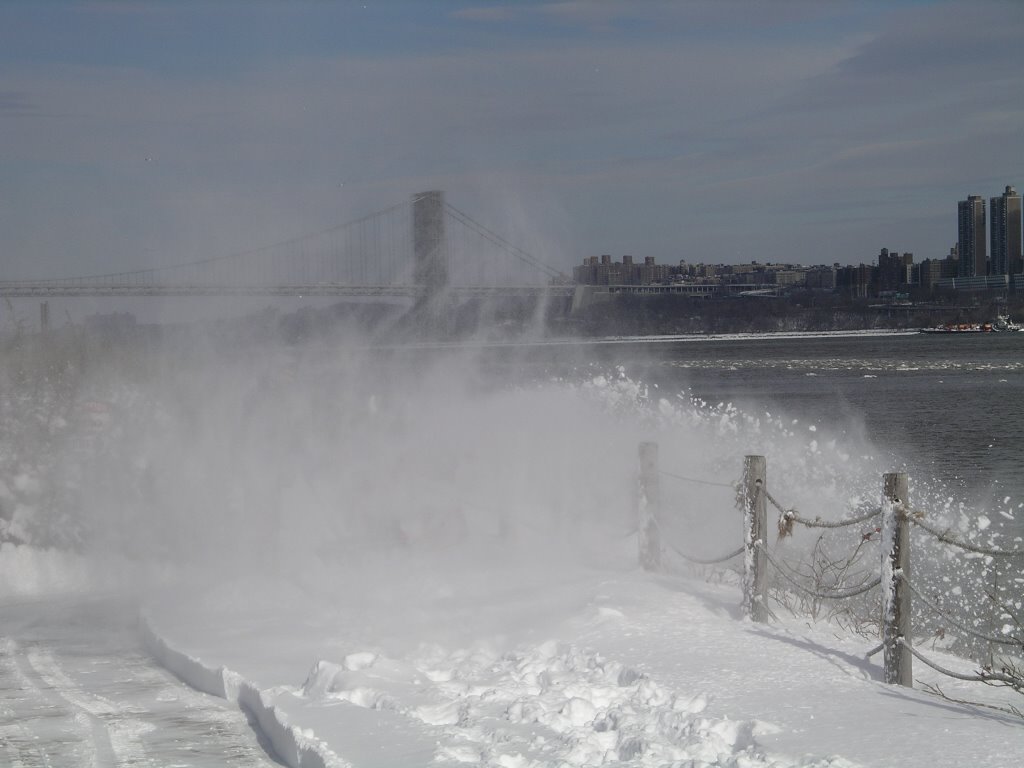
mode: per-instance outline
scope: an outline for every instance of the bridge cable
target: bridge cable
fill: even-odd
[[[402,202],[381,210],[344,223],[315,232],[295,236],[279,242],[242,251],[175,264],[121,272],[64,278],[50,278],[38,280],[5,281],[11,284],[19,284],[62,283],[72,281],[93,280],[121,278],[200,266],[263,253],[278,248],[289,246],[364,223],[376,217],[386,215],[409,204]]]
[[[535,257],[510,243],[499,235],[483,225],[478,223],[466,214],[446,201],[445,207],[454,218],[481,236],[502,248],[527,265],[537,268],[546,273],[548,277],[560,277],[563,273],[546,264]]]

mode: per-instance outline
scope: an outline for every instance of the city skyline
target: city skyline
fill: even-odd
[[[961,269],[967,263],[971,267],[961,276],[970,277],[989,274],[1020,274],[1024,269],[1024,210],[1021,196],[1012,184],[1007,184],[1001,197],[989,197],[989,204],[994,214],[989,221],[984,196],[972,194],[957,203],[957,237],[952,247],[945,253],[923,255],[924,260],[934,260],[955,256],[961,263]],[[806,266],[821,266],[830,262],[825,261],[789,260],[766,260],[754,258],[746,261],[711,262],[700,259],[692,263],[747,264],[794,264]],[[863,254],[858,260],[831,263],[852,266],[865,263]],[[593,254],[583,255],[584,265],[598,257]],[[622,263],[632,263],[633,254],[624,254]],[[613,257],[603,252],[600,256],[602,264]],[[970,252],[968,258],[961,259],[963,252]],[[882,247],[882,253],[888,253],[889,249]],[[643,259],[649,260],[654,257],[644,255]],[[912,250],[905,255],[914,255]],[[678,262],[688,262],[686,258]]]
[[[100,2],[8,3],[0,7],[0,227],[5,278],[101,273],[170,264],[242,250],[346,221],[402,200],[415,190],[437,189],[514,243],[568,272],[584,254],[631,253],[667,261],[778,261],[856,264],[885,242],[927,257],[941,257],[959,237],[949,206],[971,189],[986,197],[1024,178],[1020,125],[1024,124],[1024,73],[1004,64],[1024,42],[1024,6],[1003,2],[949,3],[908,0],[888,3],[499,3],[236,3]]]

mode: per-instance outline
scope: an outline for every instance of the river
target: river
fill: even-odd
[[[1024,504],[1024,333],[937,335],[909,333],[839,335],[749,335],[666,339],[605,340],[576,347],[554,345],[508,355],[507,351],[489,354],[490,362],[508,373],[515,367],[549,375],[578,375],[581,368],[622,366],[628,375],[667,393],[685,392],[708,403],[730,402],[748,411],[778,413],[838,436],[868,440],[891,470],[907,471],[914,478],[938,482],[976,509],[1017,510],[1016,519],[1024,518],[1019,506]]]

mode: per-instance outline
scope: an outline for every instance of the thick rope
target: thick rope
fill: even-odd
[[[759,486],[759,491],[763,492],[765,496],[780,513],[781,517],[779,523],[780,531],[785,527],[787,532],[793,521],[808,527],[817,528],[827,528],[834,529],[862,523],[867,521],[880,514],[882,509],[871,510],[863,515],[834,522],[824,521],[820,519],[812,520],[801,517],[795,508],[786,509],[776,500],[766,488]]]
[[[867,592],[881,583],[880,576],[865,584],[849,590],[827,593],[811,589],[801,584],[791,577],[785,568],[779,564],[759,541],[755,546],[761,548],[769,561],[785,579],[802,591],[812,596],[827,599],[844,599],[859,595]]]
[[[939,616],[943,618],[955,627],[967,633],[985,641],[1006,645],[1024,647],[1024,641],[994,636],[986,635],[970,628],[960,623],[932,602],[916,589],[910,580],[901,576],[901,580],[908,586],[913,594],[930,609]]]
[[[875,517],[881,513],[881,509],[876,509],[855,518],[848,518],[838,521],[831,522],[818,519],[814,520],[810,520],[800,517],[795,509],[782,511],[783,520],[780,520],[780,525],[785,521],[791,521],[799,523],[807,527],[816,528],[826,528],[831,529],[840,528],[865,522]]]
[[[921,654],[903,637],[897,637],[895,641],[904,647],[917,659],[934,670],[942,674],[955,679],[971,682],[983,682],[988,683],[999,682],[1017,690],[1024,688],[1024,679],[1014,677],[1000,673],[980,670],[978,674],[967,675],[947,669],[933,662]]]
[[[713,565],[725,562],[741,554],[744,550],[744,546],[740,546],[737,550],[724,556],[711,559],[698,558],[685,553],[680,550],[669,540],[661,523],[657,517],[652,517],[655,526],[662,535],[662,540],[667,547],[681,558],[692,563],[702,565]]]
[[[703,559],[693,557],[682,552],[670,543],[668,545],[670,549],[683,559],[695,564],[706,565],[713,565],[723,563],[734,558],[739,555],[744,551],[743,545],[735,551],[722,557],[713,559]]]
[[[705,480],[685,476],[676,474],[659,469],[658,474],[682,481],[687,482],[716,487],[727,488],[731,490],[735,490],[735,484],[731,484]]]
[[[758,492],[764,494],[768,501],[772,503],[781,514],[785,515],[792,510],[787,510],[774,498],[763,484],[759,482],[757,488]]]
[[[946,543],[964,550],[984,555],[1018,557],[1024,557],[1024,550],[1004,550],[981,547],[950,536],[948,530],[942,531],[932,527],[923,521],[919,513],[907,510],[903,510],[907,518],[911,522],[937,538],[941,542]]]

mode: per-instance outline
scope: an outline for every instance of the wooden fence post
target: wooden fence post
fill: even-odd
[[[658,444],[654,442],[641,442],[639,446],[639,468],[637,502],[638,540],[640,565],[647,571],[659,571],[661,566],[661,540],[659,527],[661,499],[658,469]]]
[[[881,524],[882,610],[882,640],[884,656],[884,679],[886,683],[913,687],[911,651],[900,640],[909,642],[911,637],[911,613],[910,590],[906,581],[910,579],[910,542],[907,509],[909,502],[907,473],[885,473],[883,480],[882,519]]]
[[[765,623],[768,617],[767,598],[767,517],[766,496],[762,491],[766,489],[766,460],[764,456],[749,455],[745,457],[743,482],[744,494],[744,563],[742,608],[744,615],[756,622]]]

